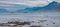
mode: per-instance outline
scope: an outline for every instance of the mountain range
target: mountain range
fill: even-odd
[[[60,3],[54,1],[52,2],[47,5],[43,7],[27,7],[23,9],[17,8],[17,10],[13,12],[16,13],[24,13],[35,12],[60,12]],[[6,9],[2,8],[0,8],[0,13],[4,12],[8,12]],[[19,6],[19,5],[18,4],[18,6]],[[21,7],[21,6],[20,5],[20,7]]]
[[[38,12],[36,11],[41,12],[60,12],[60,3],[54,1],[48,4],[48,5],[43,7],[39,7],[27,8],[24,10],[27,12]]]

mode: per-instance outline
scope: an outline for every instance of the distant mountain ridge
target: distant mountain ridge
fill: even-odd
[[[46,6],[42,7],[28,7],[24,9],[20,9],[20,7],[19,9],[20,5],[16,5],[17,7],[17,10],[13,12],[10,13],[25,13],[34,12],[32,13],[37,12],[60,12],[60,3],[54,1],[50,3]],[[5,8],[0,8],[0,13],[4,12],[2,13],[6,12],[10,12],[4,9]],[[15,5],[14,5],[14,6],[15,6]]]
[[[33,11],[31,12],[35,11],[33,12],[38,11],[47,11],[45,12],[49,11],[53,11],[60,12],[60,3],[53,1],[52,3],[48,4],[49,5],[42,7],[38,7],[28,8],[24,9],[28,12],[28,11],[30,12]]]
[[[23,9],[28,6],[16,4],[7,4],[2,6],[0,4],[0,13],[15,13],[14,9],[15,10],[18,10]],[[11,11],[11,9],[12,9],[12,10]]]

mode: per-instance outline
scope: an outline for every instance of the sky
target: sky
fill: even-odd
[[[30,6],[39,6],[37,5],[41,6],[46,5],[51,2],[54,1],[60,1],[60,0],[0,0],[0,3],[11,4],[20,4]]]
[[[56,0],[56,1],[60,3],[60,0]]]
[[[0,0],[0,9],[2,7],[8,10],[8,11],[14,11],[17,10],[17,8],[21,8],[21,9],[24,9],[25,8],[25,6],[34,7],[34,6],[41,6],[42,7],[42,6],[45,6],[48,5],[50,2],[55,1],[59,2],[60,0]],[[17,4],[17,5],[14,4]],[[18,5],[18,6],[17,6]]]

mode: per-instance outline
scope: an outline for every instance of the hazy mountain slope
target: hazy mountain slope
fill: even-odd
[[[0,13],[3,12],[5,12],[9,13],[12,12],[10,13],[14,12],[13,13],[17,10],[25,9],[27,6],[23,5],[15,4],[0,4]],[[2,11],[2,10],[3,10],[4,11]],[[9,12],[7,12],[7,11],[8,11]]]
[[[16,13],[24,13],[33,12],[31,13],[36,12],[60,12],[60,3],[54,1],[52,2],[47,5],[43,7],[30,7],[22,5],[14,4],[10,4],[9,6],[0,6],[1,7],[3,8],[1,8],[0,9],[0,12],[5,12],[9,11],[7,12]],[[1,9],[4,10],[2,11],[1,10]],[[9,9],[7,10],[4,9]]]
[[[60,3],[58,3],[54,1],[52,2],[46,6],[42,7],[31,7],[33,8],[29,7],[26,8],[22,11],[27,12],[48,12],[46,11],[51,12],[60,12]]]

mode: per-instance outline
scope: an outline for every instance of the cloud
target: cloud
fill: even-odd
[[[49,0],[0,0],[0,3],[11,4],[18,4],[22,5],[33,6],[39,6],[37,5],[42,6],[49,4],[48,3],[52,1],[53,0],[47,1]]]
[[[56,1],[60,3],[60,0],[56,0]]]
[[[11,12],[15,11],[19,9],[24,9],[25,7],[25,5],[22,5],[18,3],[14,2],[2,1],[0,1],[0,8],[4,8],[9,11]]]

